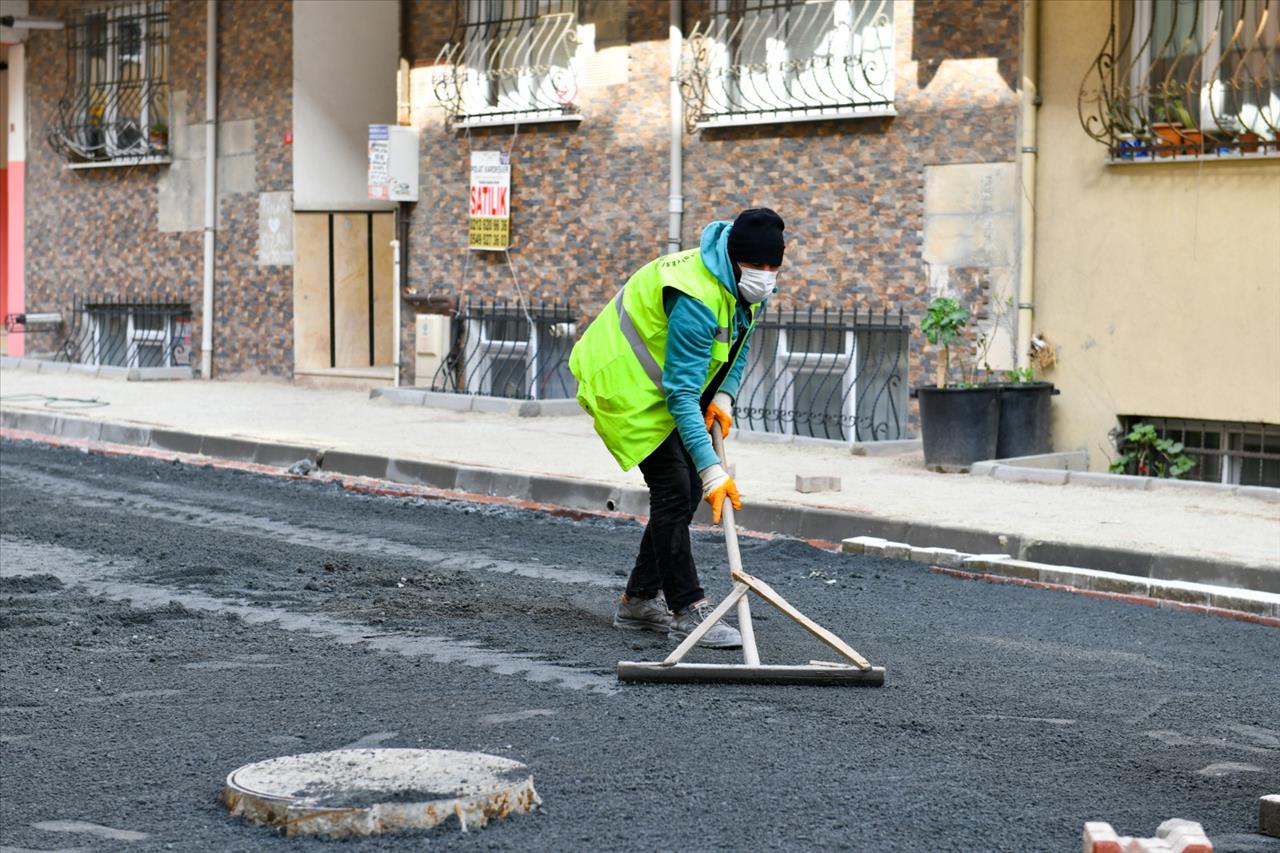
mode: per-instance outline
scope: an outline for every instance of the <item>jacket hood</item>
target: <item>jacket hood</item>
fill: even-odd
[[[737,301],[738,298],[737,285],[728,251],[728,236],[733,223],[729,221],[714,221],[706,226],[702,232],[700,246],[700,259]]]

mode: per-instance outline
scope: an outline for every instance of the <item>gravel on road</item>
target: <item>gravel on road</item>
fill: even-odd
[[[1280,851],[1280,842],[1255,834],[1257,798],[1280,790],[1280,631],[1240,622],[1023,588],[956,581],[907,562],[834,554],[788,539],[743,539],[744,565],[888,672],[884,688],[618,684],[612,670],[618,659],[660,659],[671,647],[664,637],[615,632],[609,620],[638,543],[639,525],[617,518],[566,519],[488,504],[365,496],[334,486],[147,459],[117,458],[7,441],[0,453],[0,850],[332,850],[331,842],[283,837],[231,820],[217,798],[229,770],[269,757],[356,745],[481,751],[520,760],[531,768],[544,809],[474,832],[436,831],[428,843],[447,850],[693,850],[1056,851],[1076,849],[1085,820],[1106,820],[1126,834],[1148,835],[1169,816],[1200,821],[1221,851]],[[784,617],[755,606],[761,656],[768,662],[803,662],[830,654]],[[728,591],[723,537],[700,530],[694,548],[711,595]],[[350,842],[358,850],[418,850],[423,838],[389,837]],[[735,653],[698,650],[694,659],[729,662]]]

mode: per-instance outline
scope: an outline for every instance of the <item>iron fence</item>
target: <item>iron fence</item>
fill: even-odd
[[[847,442],[905,439],[906,427],[909,328],[903,311],[811,310],[766,311],[757,321],[735,407],[735,425],[741,429]]]
[[[1280,131],[1280,0],[1237,0],[1233,2],[1168,2],[1142,3],[1131,0],[1110,0],[1111,14],[1105,41],[1083,80],[1077,97],[1081,124],[1089,135],[1106,145],[1113,161],[1137,161],[1178,156],[1211,157],[1277,154]]]
[[[1139,422],[1151,425],[1161,437],[1181,443],[1185,453],[1196,462],[1182,479],[1238,485],[1280,487],[1280,424],[1193,420],[1175,418],[1126,415],[1119,418],[1124,429],[1117,437],[1117,451],[1125,452],[1125,437]],[[1139,474],[1135,469],[1124,473]]]
[[[453,340],[450,350],[431,380],[430,390],[518,399],[567,399],[576,396],[576,383],[568,367],[569,355],[577,333],[577,317],[569,303],[556,303],[525,307],[507,302],[467,302],[453,317]]]
[[[72,311],[70,325],[55,354],[55,360],[90,365],[141,368],[189,366],[191,362],[191,309],[188,303],[164,300],[148,301],[104,301],[77,302]]]
[[[456,0],[455,37],[441,48],[434,64],[433,80],[434,92],[452,127],[562,118],[576,115],[577,86],[573,60],[577,48],[578,0],[470,0]]]
[[[49,143],[63,158],[74,161],[138,160],[169,154],[169,19],[165,0],[147,0],[76,10],[66,27],[67,65],[66,88],[48,136]]]
[[[704,5],[707,17],[691,28],[680,78],[689,130],[701,127],[852,116],[891,114],[894,97],[894,30],[892,0],[731,0]]]

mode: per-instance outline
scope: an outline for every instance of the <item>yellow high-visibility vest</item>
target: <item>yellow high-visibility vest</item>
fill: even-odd
[[[655,450],[676,426],[667,406],[662,380],[669,320],[664,307],[664,291],[674,289],[704,303],[716,319],[717,329],[703,386],[704,393],[728,360],[735,298],[702,262],[700,250],[694,249],[658,258],[639,269],[592,322],[572,350],[569,366],[578,383],[577,401],[593,417],[595,430],[623,469],[629,470]],[[750,319],[754,325],[755,313],[753,306]]]

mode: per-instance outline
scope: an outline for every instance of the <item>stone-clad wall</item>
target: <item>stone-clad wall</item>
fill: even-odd
[[[206,4],[197,0],[169,0],[170,34],[171,143],[177,157],[191,157],[172,166],[157,165],[69,170],[45,141],[57,118],[57,103],[66,88],[67,52],[65,34],[55,31],[31,30],[27,48],[28,115],[26,305],[32,311],[61,310],[68,318],[74,299],[172,299],[192,305],[194,364],[199,364],[202,290],[202,223],[167,224],[162,198],[183,194],[171,185],[189,171],[202,194]],[[219,4],[219,120],[256,131],[243,141],[230,167],[241,166],[237,174],[220,179],[214,373],[222,376],[246,372],[288,377],[292,369],[291,267],[257,265],[258,192],[292,189],[291,151],[282,139],[291,119],[291,4],[285,0],[257,0]],[[68,18],[79,4],[65,0],[32,0],[32,15]],[[57,343],[53,335],[34,336],[28,345],[33,352],[50,351]],[[202,201],[185,201],[197,210]]]
[[[1017,99],[1014,89],[1019,31],[1018,0],[900,0],[896,4],[896,118],[793,123],[705,131],[684,136],[684,247],[695,246],[702,226],[748,206],[771,205],[786,218],[789,246],[779,305],[905,309],[914,326],[932,295],[929,270],[924,260],[926,165],[1009,162],[1015,158]],[[448,132],[441,112],[415,87],[415,122],[422,126],[422,199],[410,215],[408,286],[420,291],[483,298],[549,300],[570,299],[590,316],[635,268],[666,250],[668,157],[668,4],[662,0],[629,0],[624,35],[625,69],[586,74],[579,84],[582,123]],[[468,151],[481,148],[511,150],[513,246],[508,255],[465,250]],[[419,66],[433,61],[455,20],[453,4],[415,0],[406,44]],[[988,281],[984,270],[955,269],[933,285],[981,304]],[[932,361],[913,333],[911,382],[931,374]],[[603,4],[583,1],[581,18],[589,23],[604,16]],[[705,10],[703,3],[686,2],[685,32]]]

